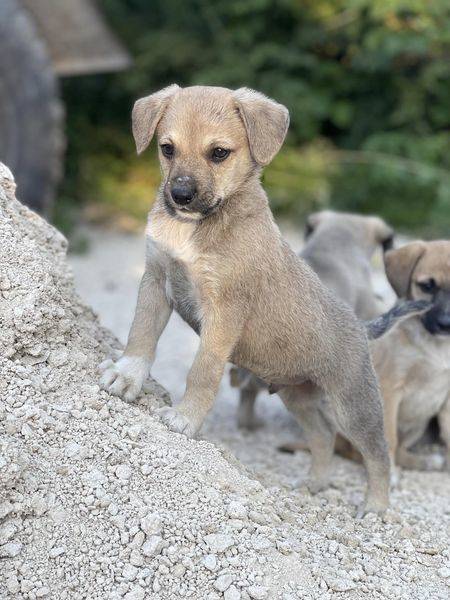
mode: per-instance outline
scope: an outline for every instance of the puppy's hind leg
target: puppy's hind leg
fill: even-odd
[[[255,430],[261,426],[261,422],[255,414],[255,404],[258,393],[258,390],[252,387],[244,387],[240,389],[240,395],[237,418],[238,420],[238,427],[241,429],[246,429],[250,431]]]
[[[369,362],[363,372],[359,382],[354,383],[346,392],[340,387],[339,391],[329,392],[337,426],[342,433],[362,455],[368,478],[368,486],[364,505],[359,509],[357,517],[361,517],[368,512],[383,513],[389,506],[390,462],[384,430],[382,403],[375,375]]]
[[[326,418],[320,406],[323,399],[323,392],[311,383],[300,386],[291,387],[280,390],[279,394],[288,410],[292,413],[304,430],[307,444],[311,454],[311,464],[307,486],[311,493],[317,493],[328,486],[331,463],[334,451],[335,437],[335,429],[331,421]]]

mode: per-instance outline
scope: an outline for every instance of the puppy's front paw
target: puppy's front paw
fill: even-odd
[[[190,422],[188,418],[173,407],[164,407],[156,412],[160,419],[171,431],[184,434],[188,437],[192,437],[197,433],[197,428]]]
[[[425,457],[425,470],[430,471],[439,471],[444,469],[446,464],[446,459],[441,453],[435,452]]]
[[[106,360],[99,365],[99,370],[101,374],[100,384],[103,389],[112,394],[123,398],[128,401],[135,400],[142,388],[144,381],[149,374],[151,365],[149,361],[142,357],[123,356],[115,363],[110,359]]]
[[[390,476],[390,488],[393,490],[398,488],[400,483],[400,470],[398,466],[394,465],[392,467],[391,465]]]
[[[381,516],[385,513],[389,505],[389,501],[379,500],[378,501],[372,500],[367,500],[357,508],[356,519],[360,519],[364,518],[367,514],[373,514]]]
[[[328,477],[320,478],[315,478],[309,477],[304,481],[303,485],[313,496],[323,491],[329,487],[329,481]]]

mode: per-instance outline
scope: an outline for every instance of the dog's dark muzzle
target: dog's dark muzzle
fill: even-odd
[[[197,188],[195,180],[189,176],[178,176],[171,181],[170,188],[170,194],[174,203],[181,207],[185,207],[191,204],[196,196],[197,192]]]
[[[427,313],[423,316],[422,320],[425,327],[431,334],[436,335],[450,335],[450,312],[445,311],[445,312],[439,310],[439,308],[433,308]]]

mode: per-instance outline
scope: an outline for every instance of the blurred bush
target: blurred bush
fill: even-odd
[[[114,210],[125,210],[139,218],[151,203],[159,176],[157,166],[149,155],[136,161],[128,121],[134,99],[170,83],[223,85],[233,88],[246,85],[260,90],[289,106],[292,122],[286,146],[263,176],[277,212],[300,217],[308,210],[327,206],[382,214],[399,228],[419,230],[425,234],[447,233],[450,216],[449,140],[450,110],[450,10],[447,0],[229,0],[221,3],[205,0],[100,0],[105,13],[136,59],[134,68],[125,73],[65,81],[63,90],[68,109],[68,171],[63,191],[64,197],[100,203]]]

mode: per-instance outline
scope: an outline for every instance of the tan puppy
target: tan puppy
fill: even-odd
[[[385,250],[392,248],[393,238],[393,230],[382,219],[372,216],[363,216],[326,210],[312,214],[307,218],[305,232],[305,245],[300,255],[314,270],[326,286],[353,309],[358,317],[365,320],[371,319],[382,312],[372,285],[371,276],[371,260],[375,250],[381,247]],[[241,369],[233,368],[230,373],[230,380],[232,385],[240,388],[240,401],[238,411],[238,426],[254,430],[259,424],[254,409],[255,400],[260,391],[267,388],[263,381]]]
[[[411,448],[422,436],[432,418],[438,416],[441,436],[447,448],[447,468],[450,468],[450,241],[413,242],[399,249],[388,252],[385,256],[386,274],[399,298],[432,300],[432,309],[420,317],[413,317],[402,323],[385,337],[373,342],[372,353],[375,365],[381,384],[384,400],[385,422],[391,457],[399,465],[406,468],[427,470],[441,468],[443,463],[441,456],[411,452]]]
[[[312,454],[311,476],[318,488],[326,484],[337,430],[341,430],[362,454],[369,477],[364,511],[382,512],[388,505],[389,461],[384,434],[382,406],[377,380],[371,362],[365,330],[350,308],[333,297],[306,262],[296,256],[282,238],[271,213],[265,193],[260,184],[261,169],[271,161],[283,143],[289,120],[287,109],[253,90],[200,87],[181,89],[175,85],[138,101],[133,111],[133,129],[138,151],[142,152],[157,132],[163,180],[158,196],[149,216],[147,232],[147,264],[140,288],[135,316],[123,357],[116,362],[106,361],[101,367],[103,388],[129,399],[136,397],[149,373],[158,341],[173,308],[200,334],[200,346],[187,379],[186,393],[178,407],[162,409],[161,418],[173,431],[196,435],[212,405],[227,361],[247,369],[269,383],[285,387],[279,395],[307,430]],[[330,410],[312,398],[322,398],[325,392]],[[303,387],[309,388],[308,402],[304,401]]]

